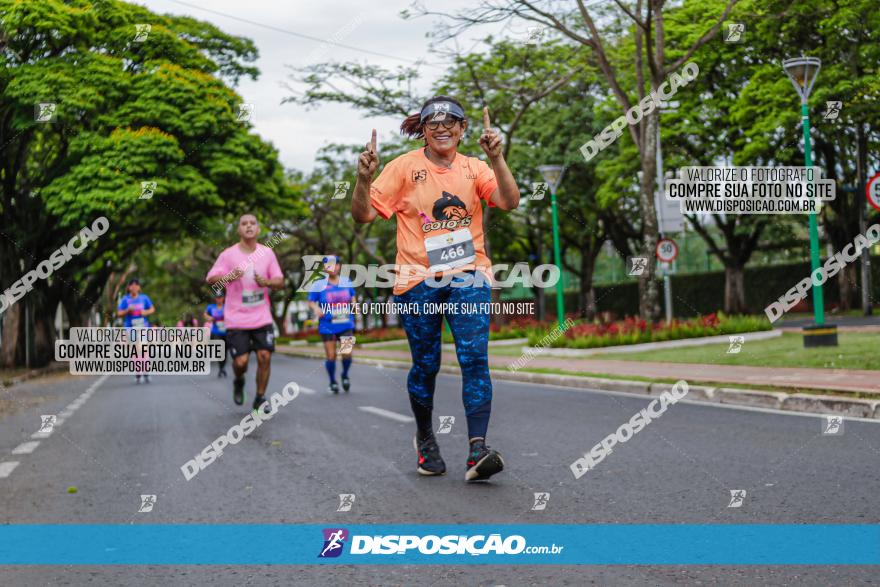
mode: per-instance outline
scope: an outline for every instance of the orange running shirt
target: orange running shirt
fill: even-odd
[[[393,292],[396,296],[410,289],[430,276],[451,274],[476,269],[486,275],[490,283],[492,278],[489,260],[485,252],[481,200],[488,200],[498,185],[493,171],[480,159],[457,154],[450,168],[434,164],[426,156],[422,147],[391,160],[371,185],[371,204],[385,220],[397,214],[397,275]],[[453,269],[439,270],[435,269],[451,265]],[[472,262],[457,264],[471,258]]]

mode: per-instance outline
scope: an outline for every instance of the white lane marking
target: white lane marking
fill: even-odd
[[[45,439],[49,437],[52,433],[51,429],[46,431],[39,431],[31,435],[32,440],[33,439]]]
[[[101,384],[109,378],[110,374],[103,375],[90,386],[86,391],[88,393],[93,393]]]
[[[302,386],[299,387],[299,388],[301,392],[309,395],[313,395],[317,393],[314,389]]]
[[[408,423],[415,421],[413,417],[376,407],[370,406],[359,406],[357,409],[370,413],[388,418],[399,422]]]
[[[12,450],[12,454],[16,455],[21,454],[30,454],[39,446],[40,442],[36,440],[28,441],[21,444]]]
[[[0,478],[5,478],[9,476],[14,469],[18,466],[19,462],[17,461],[10,461],[8,462],[0,462]]]

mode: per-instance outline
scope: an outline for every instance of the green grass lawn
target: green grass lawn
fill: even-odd
[[[880,370],[880,333],[839,333],[839,347],[803,349],[802,335],[798,333],[783,333],[782,337],[756,341],[746,341],[738,354],[727,354],[728,343],[700,346],[673,348],[632,353],[611,353],[595,354],[585,358],[601,362],[602,358],[623,360],[756,366],[773,367],[805,367]],[[490,341],[490,355],[516,358],[522,354],[521,345],[507,346],[493,346]],[[402,344],[372,349],[377,351],[386,350],[409,351],[408,344]],[[553,356],[551,350],[537,356]]]
[[[798,333],[784,333],[781,337],[756,341],[745,341],[739,354],[727,354],[729,344],[718,344],[628,353],[611,353],[590,357],[596,359],[606,358],[622,360],[757,366],[766,367],[801,367],[880,370],[880,333],[839,333],[839,347],[803,348],[802,335]]]

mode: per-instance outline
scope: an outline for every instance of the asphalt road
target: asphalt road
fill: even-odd
[[[351,395],[328,396],[322,361],[275,355],[269,393],[294,380],[307,391],[188,482],[179,467],[247,414],[253,391],[253,373],[249,373],[247,406],[232,404],[230,378],[155,376],[151,385],[135,386],[132,378],[55,376],[0,391],[0,523],[212,524],[539,523],[585,524],[674,523],[880,523],[880,424],[847,420],[842,436],[823,435],[818,417],[679,403],[577,480],[568,466],[650,401],[627,395],[497,381],[489,444],[503,453],[508,468],[490,484],[468,485],[463,481],[467,443],[459,377],[439,375],[434,416],[455,416],[451,433],[437,435],[450,473],[437,479],[417,476],[403,370],[355,364]],[[355,584],[432,585],[663,585],[667,584],[778,585],[876,584],[876,567],[568,566],[385,566],[283,567],[257,565],[220,567],[176,566],[69,567],[0,567],[0,585],[320,585]],[[41,414],[63,414],[66,420],[47,437],[34,440]],[[728,508],[731,488],[748,491],[742,508]],[[546,511],[532,511],[534,492],[550,492]],[[350,512],[337,512],[339,493],[357,496]],[[151,512],[139,513],[141,493],[158,496]],[[273,544],[242,544],[243,549],[273,549]]]

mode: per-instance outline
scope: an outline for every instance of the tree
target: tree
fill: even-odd
[[[656,91],[669,75],[677,71],[688,62],[697,50],[715,37],[737,0],[728,0],[721,11],[714,7],[720,2],[701,3],[692,22],[713,24],[691,31],[687,37],[671,40],[680,46],[669,46],[669,54],[677,56],[667,60],[668,40],[665,33],[664,16],[665,0],[637,0],[633,11],[619,0],[614,1],[624,16],[602,20],[608,24],[601,29],[584,0],[575,0],[569,8],[556,9],[557,4],[545,8],[529,0],[483,0],[455,14],[432,12],[418,5],[406,15],[439,15],[453,24],[442,33],[442,38],[453,38],[469,28],[489,22],[523,19],[557,31],[575,43],[590,50],[591,63],[601,72],[623,115],[639,103],[652,91]],[[656,260],[654,256],[658,235],[654,197],[654,187],[656,179],[656,160],[658,111],[654,110],[642,117],[637,125],[628,125],[629,134],[638,150],[641,172],[639,203],[643,217],[642,252],[649,260],[647,269],[640,278],[640,316],[652,319],[659,315],[659,292],[655,278]],[[632,61],[614,60],[608,49],[626,27],[620,21],[627,18],[632,21],[633,41]],[[618,72],[620,67],[631,67],[636,81],[628,93],[621,83]]]
[[[203,236],[212,219],[260,208],[296,210],[274,148],[249,132],[251,126],[239,116],[240,99],[224,80],[234,83],[242,76],[256,77],[256,50],[249,40],[227,35],[210,25],[190,18],[157,15],[142,7],[114,0],[21,2],[0,0],[4,44],[0,56],[0,148],[4,155],[0,172],[0,218],[4,231],[0,240],[0,288],[4,290],[101,215],[108,217],[110,230],[45,280],[39,280],[24,301],[33,308],[36,364],[45,362],[53,353],[52,319],[58,302],[63,304],[73,325],[84,324],[89,308],[97,304],[110,276],[125,271],[131,256],[141,248],[189,234]],[[22,364],[24,352],[22,302],[5,311],[0,364]],[[34,110],[42,103],[55,103],[53,122],[35,122]],[[142,198],[142,182],[157,182],[151,198]],[[135,24],[150,23],[145,40]]]

